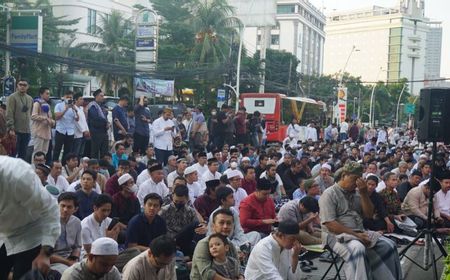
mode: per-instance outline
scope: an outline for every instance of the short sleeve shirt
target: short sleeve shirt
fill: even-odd
[[[151,241],[157,237],[166,234],[167,228],[165,220],[158,215],[156,215],[152,222],[153,223],[149,223],[143,212],[132,218],[129,222],[127,227],[126,242],[127,247],[129,243],[136,243],[141,246],[145,246],[148,247]]]
[[[73,109],[68,109],[65,113],[60,119],[56,121],[56,131],[57,131],[62,134],[73,135],[74,135],[75,131],[75,113]],[[64,111],[65,109],[65,102],[59,102],[55,107],[55,113],[60,113]]]
[[[328,222],[335,221],[346,227],[356,230],[364,230],[363,225],[362,210],[359,192],[349,192],[344,190],[336,183],[331,187],[325,190],[325,191],[321,196],[319,200],[320,214],[320,218],[322,225],[322,240],[325,242],[333,242],[334,238],[334,234],[330,233],[325,224]]]

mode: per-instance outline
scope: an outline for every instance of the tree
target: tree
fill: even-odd
[[[128,20],[124,19],[122,15],[119,11],[112,11],[111,15],[101,15],[100,25],[95,27],[96,33],[101,38],[101,42],[80,43],[73,51],[71,55],[86,59],[94,59],[97,61],[114,64],[125,65],[132,65],[134,62],[134,32],[132,28],[132,23]],[[130,87],[132,86],[132,82],[131,75],[127,77],[115,75],[103,72],[99,72],[94,74],[100,75],[101,85],[106,88],[107,92],[117,94],[117,91],[124,82]]]

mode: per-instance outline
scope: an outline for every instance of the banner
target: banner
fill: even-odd
[[[347,88],[345,87],[341,87],[339,88],[338,89],[338,104],[337,102],[338,117],[339,123],[344,122],[346,118],[347,110]]]
[[[142,95],[146,95],[147,97],[162,96],[166,96],[170,97],[174,95],[174,80],[166,80],[148,79],[134,78],[136,93],[135,97],[137,98]]]

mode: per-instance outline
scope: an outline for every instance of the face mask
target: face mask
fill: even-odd
[[[133,186],[129,188],[129,192],[133,193],[137,193],[138,189],[137,185],[135,183]]]
[[[231,168],[233,169],[237,168],[238,164],[236,162],[232,162],[230,165]]]
[[[175,203],[175,206],[177,209],[178,210],[182,209],[185,205],[184,203]]]
[[[217,113],[218,112],[215,111],[211,112],[211,115],[215,116]]]

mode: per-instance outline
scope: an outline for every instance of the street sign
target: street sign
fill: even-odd
[[[15,78],[12,76],[8,76],[3,79],[3,92],[4,96],[8,96],[15,92],[15,87],[16,83],[15,82]]]
[[[226,99],[226,93],[225,89],[218,89],[217,92],[217,107],[220,108],[221,108],[224,103],[225,103]]]
[[[39,53],[42,51],[43,25],[43,21],[42,16],[12,16],[11,21],[11,36],[10,38],[12,47],[22,48],[34,51]]]
[[[405,114],[411,115],[415,114],[415,104],[410,103],[406,103],[408,104],[405,104],[404,110]]]

